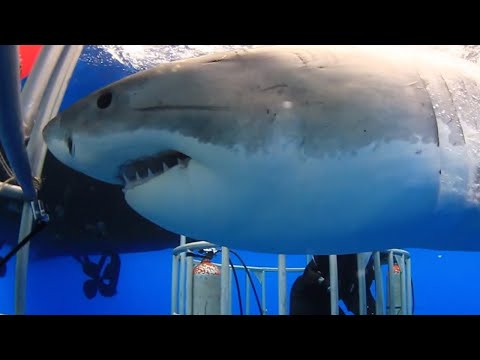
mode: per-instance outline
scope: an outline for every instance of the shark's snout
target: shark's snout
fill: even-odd
[[[71,135],[66,129],[62,127],[61,120],[61,116],[59,115],[54,118],[44,127],[43,132],[42,131],[44,140],[48,147],[51,153],[58,159],[68,164],[71,160],[74,150],[74,146]]]
[[[44,128],[43,131],[43,137],[46,143],[48,144],[51,139],[55,137],[58,137],[60,132],[60,115],[57,115],[57,116],[50,120]]]

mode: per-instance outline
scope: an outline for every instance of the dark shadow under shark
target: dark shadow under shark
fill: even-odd
[[[63,165],[47,152],[39,197],[45,203],[45,207],[50,217],[50,221],[47,227],[32,239],[30,247],[32,260],[60,256],[72,256],[99,255],[105,253],[125,253],[155,251],[174,247],[179,244],[179,236],[153,224],[139,215],[126,204],[120,187],[107,184],[90,178]],[[0,245],[7,244],[12,245],[16,243],[21,217],[22,202],[16,200],[0,197]],[[0,166],[0,180],[9,178]],[[7,250],[0,250],[3,254]]]

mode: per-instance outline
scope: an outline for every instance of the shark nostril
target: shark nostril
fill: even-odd
[[[74,146],[73,141],[71,136],[69,136],[66,141],[69,152],[69,153],[72,157],[74,154]]]

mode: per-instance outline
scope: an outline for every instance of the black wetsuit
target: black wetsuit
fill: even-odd
[[[303,274],[296,279],[291,289],[290,296],[290,315],[326,315],[331,314],[329,285],[330,287],[329,264],[329,256],[315,256],[313,260],[307,265]],[[343,301],[348,310],[355,314],[359,314],[358,280],[357,275],[357,257],[355,253],[350,255],[337,255],[339,299]],[[371,315],[375,315],[375,300],[370,290],[374,277],[373,262],[371,258],[365,270],[367,293],[367,314]],[[339,310],[340,314],[345,315],[341,308]]]

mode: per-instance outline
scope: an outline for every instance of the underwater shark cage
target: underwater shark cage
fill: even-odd
[[[231,250],[205,241],[186,243],[186,238],[182,235],[179,247],[173,248],[172,268],[171,315],[232,315],[233,279],[234,270],[245,269],[244,285],[245,293],[245,309],[241,309],[242,314],[250,315],[250,295],[255,286],[248,274],[252,272],[260,284],[261,290],[261,315],[270,314],[267,308],[266,273],[277,273],[278,289],[278,315],[288,315],[287,273],[296,273],[300,274],[304,271],[304,267],[286,267],[286,255],[278,254],[278,267],[239,266],[233,265],[230,259]],[[399,249],[391,249],[382,252],[364,253],[357,254],[358,299],[359,303],[359,315],[367,315],[367,293],[365,271],[368,262],[373,259],[375,296],[375,315],[413,315],[413,291],[411,272],[411,260],[409,252]],[[339,315],[339,286],[336,255],[329,255],[330,289],[330,301],[331,315]],[[212,253],[221,252],[221,263],[210,263],[219,270],[197,273],[194,269],[203,263],[193,258],[193,251],[200,251],[206,253]],[[307,255],[307,263],[311,260],[311,256]],[[238,287],[238,277],[236,281]]]

